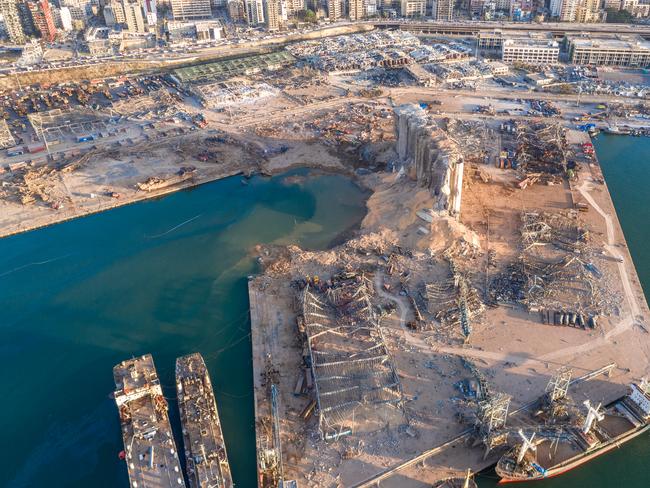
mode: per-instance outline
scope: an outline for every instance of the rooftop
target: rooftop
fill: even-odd
[[[287,51],[280,51],[272,53],[252,56],[244,58],[220,61],[177,69],[173,71],[174,76],[182,82],[207,82],[213,80],[229,78],[234,76],[246,74],[266,69],[271,69],[294,62],[295,58]]]
[[[525,38],[521,38],[507,39],[503,41],[503,46],[523,47],[540,48],[559,48],[559,44],[555,41],[544,38],[536,38],[529,37]]]
[[[621,36],[602,38],[594,38],[582,37],[571,39],[570,42],[574,48],[589,49],[614,50],[633,50],[646,51],[650,52],[650,41],[646,41],[640,36]]]

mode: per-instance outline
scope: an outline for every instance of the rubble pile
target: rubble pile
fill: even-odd
[[[318,114],[313,114],[306,120],[295,121],[287,127],[282,127],[275,124],[271,125],[263,125],[255,129],[255,133],[259,136],[264,137],[305,140],[317,142],[332,146],[347,145],[355,148],[365,143],[383,140],[391,135],[387,130],[392,124],[392,112],[373,103],[357,103],[344,106],[336,110]]]
[[[441,82],[448,82],[469,81],[490,78],[495,76],[504,74],[502,65],[499,63],[493,63],[477,60],[468,61],[449,63],[428,63],[423,65],[426,70],[436,75]]]
[[[458,148],[462,153],[466,161],[483,162],[487,154],[486,148],[495,140],[494,131],[486,125],[484,121],[480,120],[466,120],[445,118],[443,122],[443,128],[451,139],[455,141]]]
[[[589,233],[574,220],[561,214],[535,213],[525,212],[522,216],[521,239],[521,253],[515,261],[509,264],[505,270],[494,277],[490,283],[488,295],[494,303],[519,303],[532,312],[541,312],[543,321],[560,325],[574,325],[583,326],[589,322],[591,317],[612,314],[617,308],[621,298],[612,293],[605,277],[593,261],[596,256],[589,242]],[[562,320],[555,322],[555,312],[567,315],[567,324]]]
[[[517,126],[516,141],[515,160],[518,167],[524,176],[519,186],[522,190],[538,181],[547,182],[557,182],[564,177],[568,168],[567,153],[567,145],[565,131],[561,124],[540,122]]]
[[[319,70],[328,72],[356,70],[379,66],[399,66],[410,63],[411,59],[407,53],[421,44],[418,38],[409,33],[401,31],[379,31],[366,34],[360,34],[332,37],[314,41],[304,41],[291,45],[288,49],[292,54],[308,65]]]
[[[246,80],[238,79],[232,79],[227,81],[221,82],[208,83],[194,86],[192,90],[205,108],[222,108],[234,104],[254,102],[268,97],[277,96],[279,92],[277,88],[273,87],[267,83],[253,83]]]

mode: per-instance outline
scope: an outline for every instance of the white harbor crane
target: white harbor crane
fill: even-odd
[[[592,407],[588,399],[583,403],[588,410],[587,416],[584,423],[582,430],[583,434],[588,434],[591,429],[593,425],[594,421],[602,421],[604,418],[604,414],[600,412],[601,403],[600,402],[596,408]]]
[[[522,440],[522,444],[519,450],[517,460],[517,464],[521,464],[527,451],[530,450],[534,452],[536,451],[536,447],[533,443],[535,436],[535,432],[531,435],[530,439],[527,438],[522,430],[523,429],[519,429],[518,434]]]

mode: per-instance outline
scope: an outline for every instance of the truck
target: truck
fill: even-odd
[[[95,139],[94,135],[90,134],[86,135],[78,136],[77,139],[77,143],[87,142],[90,141],[94,141]]]

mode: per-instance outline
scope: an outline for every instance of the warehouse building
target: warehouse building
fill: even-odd
[[[506,63],[512,63],[516,62],[532,64],[557,64],[560,50],[559,45],[556,41],[544,39],[526,38],[516,38],[503,40],[502,51],[502,60]]]
[[[580,37],[569,39],[569,56],[571,63],[575,64],[605,66],[645,67],[650,67],[650,43],[639,36],[619,36],[610,38],[590,38]]]

